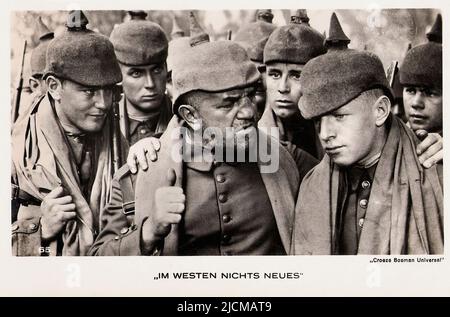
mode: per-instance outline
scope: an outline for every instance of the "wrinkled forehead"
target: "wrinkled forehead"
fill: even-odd
[[[203,101],[209,101],[218,103],[222,102],[235,101],[246,97],[251,96],[255,93],[256,89],[256,84],[250,86],[222,91],[215,92],[201,91],[197,91],[193,92],[194,100]]]

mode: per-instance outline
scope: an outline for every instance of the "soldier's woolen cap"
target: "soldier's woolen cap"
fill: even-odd
[[[110,35],[110,39],[113,44],[117,58],[121,64],[132,66],[140,66],[165,62],[168,54],[168,40],[162,28],[157,24],[147,20],[131,20],[115,27]]]
[[[433,27],[427,35],[429,42],[425,44],[417,46],[408,51],[400,68],[400,81],[402,85],[421,86],[438,88],[442,89],[442,16],[439,14]]]
[[[181,97],[188,92],[195,91],[217,92],[246,87],[257,83],[260,78],[260,75],[253,62],[250,61],[244,48],[233,41],[222,41],[210,42],[201,29],[197,28],[191,29],[191,36],[190,49],[185,52],[181,61],[175,64],[172,73],[172,78],[174,90],[174,113],[177,113],[177,111]]]
[[[256,62],[263,63],[263,57],[264,47],[270,35],[277,27],[271,23],[273,16],[271,13],[271,10],[259,10],[257,14],[257,21],[243,25],[237,32],[234,41],[239,42],[246,50],[248,55],[251,60]]]
[[[36,29],[36,33],[39,37],[39,43],[33,50],[30,57],[31,75],[34,76],[41,76],[44,74],[46,63],[46,54],[47,48],[50,42],[54,37],[54,33],[48,29],[48,28],[42,21],[41,17],[38,17],[37,22]]]
[[[359,51],[347,48],[340,43],[336,48],[331,45],[327,53],[310,60],[303,69],[300,79],[300,84],[302,88],[302,95],[299,102],[299,107],[302,115],[307,119],[311,119],[335,110],[345,105],[367,90],[378,88],[382,89],[389,98],[393,100],[392,93],[387,81],[383,66],[381,60],[374,54],[367,51]]]
[[[291,16],[291,22],[285,26],[279,27],[272,32],[264,48],[264,63],[279,62],[298,64],[305,64],[311,59],[326,52],[324,45],[324,36],[304,22],[305,20],[304,12],[299,10],[296,16]]]
[[[60,78],[70,80],[86,86],[106,86],[118,83],[122,80],[120,68],[115,55],[113,46],[107,37],[87,29],[88,20],[82,11],[70,11],[66,25],[68,29],[61,35],[52,40],[48,46],[46,57],[46,69],[44,75],[44,79],[49,75],[54,75]]]

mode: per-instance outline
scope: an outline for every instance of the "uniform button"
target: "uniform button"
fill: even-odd
[[[31,230],[35,230],[37,227],[38,226],[34,223],[30,223],[32,224],[29,224],[29,229]]]
[[[19,229],[19,225],[18,224],[14,224],[13,226],[12,224],[12,231],[15,231]]]
[[[369,188],[370,186],[370,182],[366,180],[362,182],[362,188],[365,189]]]
[[[231,238],[231,236],[230,236],[226,234],[222,236],[222,244],[226,245],[227,244],[230,242]]]
[[[360,207],[365,208],[367,207],[368,203],[367,199],[361,199],[359,203]]]
[[[219,197],[219,202],[224,203],[227,201],[227,196],[224,194],[220,194]]]
[[[126,234],[127,233],[129,229],[125,227],[126,228],[122,228],[120,232],[122,235]]]
[[[147,132],[147,130],[145,129],[141,129],[140,132],[142,134],[146,134]]]
[[[119,240],[119,236],[115,236],[114,240],[115,238],[115,240]]]
[[[362,228],[364,224],[364,218],[360,218],[358,223],[359,227],[361,227]]]
[[[225,181],[225,177],[221,174],[220,174],[216,176],[216,181],[220,183],[224,183]]]
[[[222,216],[223,222],[226,223],[230,222],[231,218],[228,214],[226,214]]]

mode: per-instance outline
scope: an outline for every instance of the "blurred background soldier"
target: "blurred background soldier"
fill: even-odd
[[[43,22],[40,16],[37,21],[37,32],[39,35],[39,43],[37,47],[35,47],[31,54],[31,58],[30,62],[31,66],[31,76],[29,80],[31,89],[35,95],[35,99],[47,93],[47,87],[43,76],[46,65],[46,56],[47,48],[49,44],[54,37],[54,33],[48,29],[46,25]]]
[[[300,230],[295,232],[295,254],[443,254],[443,192],[436,166],[423,170],[416,154],[417,139],[413,132],[398,118],[390,112],[393,97],[380,59],[373,53],[348,49],[349,39],[342,33],[339,38],[334,37],[334,29],[341,30],[337,16],[333,13],[330,25],[330,36],[327,40],[328,50],[326,54],[313,59],[305,65],[301,78],[302,96],[300,100],[300,110],[305,118],[314,119],[326,154],[321,162],[305,177],[300,189],[296,217]]]
[[[134,12],[130,11],[132,19],[115,27],[110,35],[110,39],[114,46],[115,52],[120,65],[123,79],[122,83],[124,94],[120,104],[121,119],[121,131],[131,145],[143,138],[151,136],[164,131],[172,115],[171,110],[171,102],[165,93],[167,77],[167,68],[166,61],[168,50],[168,41],[164,32],[158,24],[145,20],[146,12]]]
[[[112,176],[110,137],[110,129],[105,124],[112,105],[115,85],[121,81],[122,77],[112,44],[107,38],[86,28],[88,21],[82,11],[73,11],[68,14],[67,30],[48,44],[45,69],[43,76],[48,88],[48,93],[42,96],[33,106],[30,112],[19,121],[13,132],[12,141],[12,153],[18,181],[19,190],[24,203],[20,208],[17,221],[12,226],[13,253],[17,255],[86,255],[97,234],[99,214],[108,199],[107,194]]]
[[[266,94],[265,71],[265,66],[263,62],[263,55],[264,47],[270,35],[277,27],[272,22],[274,16],[269,8],[265,10],[258,10],[256,14],[256,21],[244,25],[238,30],[234,39],[233,40],[239,43],[245,48],[250,59],[255,65],[262,75],[260,83],[258,86],[256,97],[256,102],[259,119],[262,115],[266,105]]]
[[[436,19],[435,23],[429,33],[427,33],[428,43],[417,46],[408,51],[400,68],[400,81],[403,86],[403,99],[405,108],[405,112],[409,125],[414,131],[421,130],[438,133],[442,135],[442,16],[439,14]]]
[[[179,25],[177,21],[176,15],[174,13],[173,18],[172,30],[171,35],[171,40],[168,45],[167,69],[168,73],[167,83],[166,88],[168,96],[172,99],[173,95],[172,74],[173,65],[182,60],[183,54],[186,50],[190,48],[189,37],[184,35],[186,34]],[[189,18],[191,29],[193,26],[193,18],[190,14]]]
[[[298,108],[298,104],[301,94],[300,78],[304,65],[312,58],[325,53],[326,49],[323,45],[324,39],[320,33],[309,26],[306,10],[298,10],[296,15],[291,17],[291,21],[288,25],[277,28],[270,36],[264,48],[264,62],[266,66],[267,104],[265,111],[259,123],[259,127],[279,127],[281,141],[288,141],[319,159],[322,157],[322,150],[312,121],[306,120],[302,117]]]

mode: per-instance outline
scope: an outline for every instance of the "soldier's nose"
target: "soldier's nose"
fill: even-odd
[[[326,142],[328,141],[335,136],[330,122],[327,117],[323,117],[320,119],[320,123],[318,125],[319,138],[324,142]]]
[[[96,94],[95,99],[95,106],[100,109],[106,110],[108,109],[112,102],[112,91],[109,89],[99,89]]]
[[[147,73],[146,76],[145,88],[151,89],[152,88],[155,86],[155,83],[150,73]]]
[[[421,92],[417,92],[412,99],[412,107],[416,109],[423,109],[425,105],[424,104],[424,100],[423,96]]]
[[[288,93],[290,92],[290,88],[287,82],[284,78],[281,78],[280,82],[278,86],[278,91],[281,93]]]

